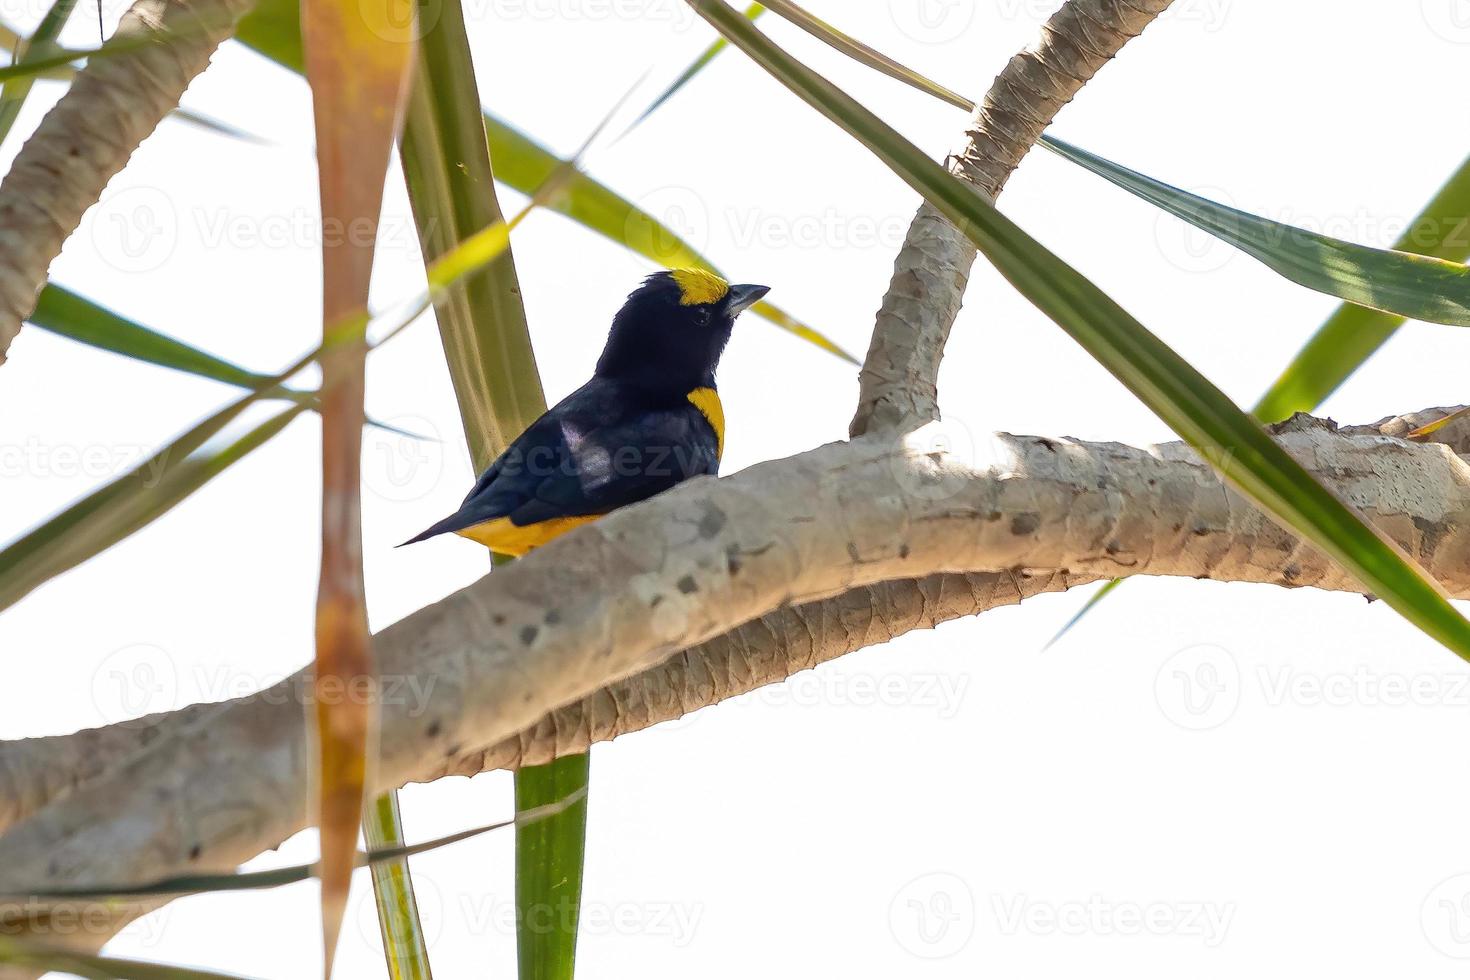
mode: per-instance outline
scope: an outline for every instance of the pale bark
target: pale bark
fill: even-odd
[[[664,663],[548,713],[531,726],[495,744],[469,746],[419,781],[539,764],[588,749],[590,745],[644,729],[763,686],[856,650],[1037,594],[1061,591],[1098,580],[1096,576],[1032,570],[1017,574],[959,573],[893,580],[852,590],[834,598],[774,610],[721,636],[685,650]],[[67,735],[0,742],[0,832],[48,803],[107,772],[167,734],[174,734],[220,709],[216,704],[199,704],[126,722]],[[1341,429],[1346,434],[1400,436],[1453,412],[1453,408],[1437,408]],[[1470,453],[1470,418],[1436,433],[1432,438],[1457,453]],[[275,688],[272,697],[286,698],[305,681],[303,674]],[[1272,427],[1283,432],[1317,423],[1305,416]]]
[[[601,696],[549,723],[541,718],[781,606],[923,575],[992,571],[998,579],[969,586],[976,609],[1006,594],[1007,570],[1043,569],[1083,579],[1121,575],[1168,575],[1351,591],[1358,588],[1342,571],[1225,488],[1211,468],[1178,442],[1144,450],[1108,443],[997,435],[986,458],[968,461],[930,452],[921,432],[912,438],[835,444],[719,480],[698,480],[650,502],[620,511],[382,631],[374,640],[385,677],[418,675],[426,701],[384,706],[379,790],[457,770],[486,745],[490,763],[509,764],[520,751],[497,743],[530,739],[536,759],[584,747],[594,732],[615,734],[696,706],[667,685],[690,683],[677,661],[662,676],[663,689],[643,690],[627,724],[616,720],[633,699]],[[277,690],[195,713],[187,724],[155,723],[152,740],[0,836],[0,893],[73,883],[128,881],[203,867],[228,867],[276,843],[304,825],[308,776],[300,704]],[[1470,597],[1470,465],[1444,445],[1420,445],[1298,418],[1280,437],[1287,449],[1400,544],[1456,597]],[[909,601],[905,619],[850,630],[839,615],[824,628],[817,657],[783,637],[757,649],[784,658],[761,667],[741,649],[768,627],[761,623],[726,639],[725,666],[758,680],[779,677],[827,655],[943,619],[943,612],[914,615]],[[7,781],[31,771],[26,742],[6,744],[0,763]],[[749,686],[739,678],[701,684],[712,700]],[[797,631],[810,624],[810,612],[797,610],[779,628]],[[704,670],[719,662],[695,650],[692,662]],[[857,595],[859,626],[871,614]]]
[[[848,591],[831,599],[779,609],[675,656],[657,666],[547,714],[538,723],[483,750],[468,751],[451,760],[434,776],[461,775],[546,763],[564,755],[585,751],[592,744],[641,730],[785,679],[838,657],[900,636],[1048,592],[1059,592],[1094,579],[1054,572],[1026,573],[954,573],[885,582]]]
[[[493,745],[467,747],[415,781],[541,764],[586,750],[590,745],[644,729],[772,683],[831,659],[899,636],[1047,592],[1056,592],[1095,580],[1081,575],[968,573],[892,581],[855,589],[829,600],[778,609],[700,645],[685,650],[656,667],[606,687],[543,716],[535,724]],[[219,704],[197,704],[135,720],[60,736],[0,742],[0,831],[60,797],[126,763],[127,759],[164,737],[173,737],[197,724],[208,725]],[[272,688],[269,698],[295,700],[305,681],[305,672]],[[290,737],[304,739],[305,713],[285,722],[302,729]]]
[[[1017,166],[1058,113],[1101,68],[1169,6],[1171,0],[1072,0],[1049,19],[1037,44],[1015,56],[997,78],[970,121],[963,143],[950,158],[950,171],[970,181],[987,200],[994,201]],[[977,250],[972,242],[926,202],[920,206],[897,257],[891,281],[879,311],[861,375],[858,408],[850,426],[850,434],[915,427],[938,418],[937,376],[946,341],[958,314]]]
[[[0,185],[0,364],[23,321],[32,312],[50,266],[65,241],[139,145],[175,107],[191,80],[205,68],[215,48],[234,31],[234,24],[254,0],[214,0],[199,5],[174,0],[137,0],[120,22],[113,41],[157,36],[159,40],[120,54],[91,59],[20,151]]]
[[[698,646],[686,649],[662,664],[546,714],[533,725],[493,745],[465,748],[423,780],[545,763],[603,741],[669,721],[865,647],[1038,594],[1061,591],[1098,580],[1093,576],[1025,570],[1019,573],[959,573],[893,580],[849,591],[831,599],[778,609]],[[0,832],[54,800],[113,769],[157,740],[201,721],[221,707],[216,704],[198,704],[122,723],[66,735],[0,742]],[[1345,434],[1402,436],[1411,430],[1442,418],[1455,409],[1437,408],[1341,429]],[[1470,453],[1470,419],[1464,419],[1431,437],[1458,454]],[[1272,427],[1283,432],[1317,423],[1305,416]],[[273,690],[282,697],[305,681],[302,674]]]

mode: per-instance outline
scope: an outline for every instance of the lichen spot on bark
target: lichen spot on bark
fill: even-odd
[[[704,512],[699,521],[697,528],[700,537],[706,540],[713,539],[722,531],[727,522],[726,514],[719,508],[712,505],[707,505]]]
[[[1010,527],[1011,533],[1016,536],[1025,536],[1035,533],[1038,529],[1041,522],[1039,514],[1033,513],[1019,514],[1013,518]]]

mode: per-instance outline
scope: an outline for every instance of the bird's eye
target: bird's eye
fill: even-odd
[[[695,310],[694,315],[694,319],[697,326],[707,326],[710,321],[711,311],[707,308],[702,307]]]

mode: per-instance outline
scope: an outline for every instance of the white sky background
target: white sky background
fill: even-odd
[[[1182,975],[1461,976],[1470,953],[1469,762],[1470,670],[1382,606],[1351,596],[1183,581],[1133,581],[1053,650],[1040,648],[1086,596],[1046,597],[861,652],[772,688],[595,749],[581,974],[599,977]],[[1181,0],[1061,115],[1054,133],[1150,174],[1262,214],[1386,246],[1466,154],[1470,5],[1463,0]],[[50,734],[258,688],[308,662],[317,564],[318,426],[310,416],[145,531],[38,591],[0,618],[0,738]],[[168,121],[141,149],[52,269],[58,281],[143,322],[255,369],[276,369],[314,343],[320,300],[310,106],[304,82],[232,45],[188,92],[186,104],[275,141],[251,146]],[[628,139],[589,158],[591,173],[685,231],[736,279],[771,284],[773,299],[861,354],[916,197],[864,150],[730,51]],[[1252,402],[1332,306],[1061,160],[1034,153],[1001,200],[1008,215],[1106,289],[1243,405]],[[233,396],[224,387],[105,354],[26,328],[0,375],[1,540],[14,537]],[[628,84],[653,67],[631,116],[713,37],[677,0],[467,0],[483,101],[552,148],[570,153]],[[443,440],[431,445],[366,433],[365,555],[372,624],[378,629],[481,575],[485,554],[458,538],[395,551],[391,546],[454,508],[472,479],[434,326],[425,320],[370,361],[369,411]],[[1148,444],[1169,431],[980,261],[940,379],[945,417],[981,437],[993,429]],[[850,367],[746,316],[719,375],[729,422],[726,472],[844,436],[857,385]],[[557,399],[589,374],[613,311],[647,266],[559,216],[538,213],[515,236],[516,255],[547,395]],[[110,951],[266,977],[310,978],[320,971],[315,886],[181,901],[128,930]],[[974,98],[1058,4],[1025,0],[811,1],[813,12]],[[413,867],[439,977],[508,977],[515,970],[509,834],[419,857]],[[1465,400],[1470,332],[1412,324],[1326,406],[1343,422]],[[768,15],[761,24],[938,157],[957,140],[965,115],[848,63]],[[408,834],[418,840],[507,816],[511,780],[499,773],[406,790]],[[373,294],[385,304],[420,288],[423,274],[395,170]],[[342,978],[383,975],[367,877],[360,876],[339,959]],[[119,249],[118,228],[144,207],[171,229],[133,262]],[[259,864],[310,860],[316,844],[305,834]],[[41,0],[0,0],[6,20],[34,25]],[[63,40],[93,43],[95,24],[83,9]],[[46,84],[20,120],[30,129],[57,92]]]

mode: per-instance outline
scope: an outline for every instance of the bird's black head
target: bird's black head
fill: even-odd
[[[731,285],[713,273],[695,269],[682,269],[655,273],[647,278],[628,298],[613,320],[608,342],[596,368],[597,376],[627,381],[651,388],[677,390],[680,396],[697,387],[711,385],[717,364],[729,339],[735,318],[768,292],[768,287],[757,285]]]

